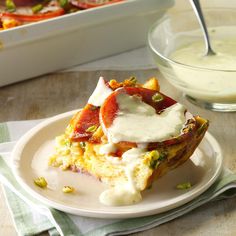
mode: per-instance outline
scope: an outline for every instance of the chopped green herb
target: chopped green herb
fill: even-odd
[[[85,145],[86,147],[85,142],[81,142],[79,143],[81,148],[84,149],[85,149]]]
[[[152,150],[154,151],[150,151],[148,155],[150,155],[151,160],[150,161],[150,168],[152,169],[156,169],[162,161],[166,159],[168,155],[168,152],[164,151],[160,153],[156,150]]]
[[[152,96],[152,100],[155,102],[159,102],[163,100],[163,96],[159,93],[158,92],[156,93]]]
[[[160,153],[158,160],[161,161],[162,161],[166,159],[168,155],[168,152],[164,151]]]
[[[39,177],[35,179],[34,180],[35,185],[36,185],[41,188],[46,188],[47,186],[47,182],[45,178],[43,177]]]
[[[86,132],[95,132],[97,130],[97,126],[95,125],[91,126],[86,129]]]
[[[16,6],[13,0],[6,0],[5,3],[6,9],[10,12],[14,12],[16,10]]]
[[[68,0],[59,0],[59,3],[62,8],[66,7],[68,4]]]
[[[70,147],[72,143],[71,143],[69,139],[65,139],[65,143],[64,141],[65,146]]]
[[[160,163],[156,158],[156,160],[152,159],[150,162],[150,168],[152,169],[156,169]]]
[[[33,12],[33,13],[37,13],[43,9],[43,5],[42,4],[38,4],[36,5],[31,8]]]
[[[150,168],[153,169],[157,168],[157,167],[159,164],[159,152],[156,150],[152,150],[154,151],[150,151],[148,154],[150,157]]]
[[[197,133],[199,136],[203,131],[204,130],[205,130],[207,126],[207,123],[204,123],[198,128]]]
[[[136,77],[133,76],[128,79],[128,80],[134,84],[138,83],[137,82],[137,81]]]
[[[71,134],[73,131],[73,127],[70,123],[66,128],[66,133],[67,133]]]
[[[179,184],[175,187],[180,190],[185,190],[191,188],[192,186],[190,182],[186,182],[186,183]]]

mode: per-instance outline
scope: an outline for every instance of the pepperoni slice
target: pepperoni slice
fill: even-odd
[[[112,93],[105,101],[103,105],[100,110],[100,120],[103,124],[103,128],[109,128],[112,124],[119,110],[117,102],[117,95],[121,93],[126,93],[132,96],[140,96],[143,102],[144,102],[155,108],[157,114],[161,113],[165,109],[173,105],[177,102],[171,98],[159,92],[152,90],[144,88],[132,87],[124,87]],[[175,145],[179,143],[184,142],[191,139],[196,131],[197,127],[195,118],[191,118],[186,125],[186,129],[187,131],[176,137],[160,142],[155,142],[147,144],[148,150],[152,150],[158,147],[165,147]],[[116,143],[118,150],[126,150],[133,146],[137,146],[136,143],[129,142],[123,142]],[[158,101],[152,98],[155,94],[160,95]]]
[[[105,101],[100,111],[100,118],[104,126],[104,127],[109,128],[112,124],[119,110],[118,103],[117,105],[116,99],[117,95],[121,93],[125,93],[130,95],[133,96],[139,96],[142,100],[144,102],[155,108],[156,112],[159,113],[166,108],[171,106],[175,104],[177,102],[176,101],[169,97],[157,91],[139,87],[124,87],[112,93]],[[155,95],[157,95],[161,98],[158,102],[153,99]]]
[[[150,105],[159,113],[166,108],[170,107],[176,103],[176,101],[169,97],[159,92],[158,93],[163,98],[159,101],[154,102],[153,97],[158,91],[137,87],[125,87],[117,90],[112,93],[105,101],[101,108],[88,104],[79,112],[73,117],[70,123],[72,130],[70,137],[72,141],[81,142],[88,141],[90,142],[94,132],[88,131],[92,127],[98,128],[101,122],[103,123],[103,127],[108,128],[112,125],[113,121],[114,120],[119,109],[116,99],[117,95],[121,93],[126,93],[132,96],[139,96],[146,103]],[[195,119],[192,120],[193,124],[191,130],[175,138],[161,142],[149,143],[148,149],[153,149],[159,146],[170,146],[182,142],[192,136],[196,129],[196,124]],[[136,147],[136,143],[126,142],[121,142],[116,144],[120,153],[119,157],[125,151],[132,147]]]
[[[87,104],[84,108],[84,109],[79,112],[74,116],[70,122],[70,124],[73,130],[70,137],[72,141],[81,142],[88,141],[92,136],[95,130],[100,126],[99,117],[99,108],[89,104]]]

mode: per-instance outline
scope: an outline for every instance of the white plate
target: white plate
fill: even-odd
[[[13,151],[13,171],[17,180],[31,195],[47,205],[66,212],[78,215],[102,218],[124,218],[144,216],[163,212],[175,208],[188,202],[202,193],[211,186],[220,174],[222,166],[222,155],[221,150],[216,140],[207,132],[201,143],[192,156],[185,164],[170,172],[155,183],[151,189],[143,192],[143,200],[137,204],[128,206],[115,207],[105,206],[100,203],[98,198],[100,194],[106,187],[106,186],[94,178],[90,176],[69,171],[63,171],[57,168],[48,167],[47,163],[49,155],[54,152],[54,138],[63,132],[69,120],[76,111],[73,111],[56,116],[45,121],[36,126],[20,139]],[[33,184],[33,179],[40,176],[45,177],[49,185],[48,189],[41,189]],[[188,190],[177,190],[175,185],[189,181],[194,186]],[[73,194],[64,194],[61,188],[65,185],[73,186],[78,190]]]

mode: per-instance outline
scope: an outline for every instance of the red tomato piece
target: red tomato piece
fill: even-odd
[[[63,8],[58,8],[57,10],[50,12],[42,13],[38,13],[30,15],[16,13],[4,12],[0,14],[2,19],[7,18],[12,18],[19,21],[24,22],[35,22],[48,19],[59,16],[64,14],[65,12]]]

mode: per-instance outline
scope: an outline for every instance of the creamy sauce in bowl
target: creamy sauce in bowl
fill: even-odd
[[[217,70],[236,70],[236,40],[229,39],[231,40],[212,40],[212,45],[217,55],[211,56],[205,56],[205,46],[204,42],[200,41],[194,42],[178,49],[171,54],[170,57],[172,60],[188,65],[201,68]]]
[[[178,79],[173,80],[176,86],[192,97],[212,102],[225,103],[223,102],[236,103],[236,38],[234,39],[230,39],[212,40],[212,46],[217,55],[211,56],[205,56],[205,46],[203,41],[199,41],[183,46],[171,53],[169,57],[174,61],[184,64],[183,66],[174,64],[171,65]]]

